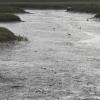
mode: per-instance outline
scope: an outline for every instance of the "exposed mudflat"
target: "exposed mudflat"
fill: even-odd
[[[63,10],[28,10],[26,10],[32,14],[21,14],[17,15],[25,22],[13,23],[1,23],[0,26],[4,26],[8,28],[17,34],[26,36],[29,40],[29,42],[19,42],[7,44],[0,44],[0,100],[100,100],[100,22],[93,21],[93,19],[86,20],[94,16],[90,14],[68,13]]]

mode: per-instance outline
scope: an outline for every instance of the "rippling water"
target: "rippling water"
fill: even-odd
[[[1,80],[0,87],[0,96],[1,100],[58,100],[77,100],[87,98],[94,100],[99,99],[100,91],[100,34],[99,36],[100,30],[100,23],[96,22],[91,19],[94,15],[90,14],[86,14],[72,13],[66,12],[63,10],[27,10],[31,14],[21,14],[17,15],[25,22],[11,23],[0,23],[0,26],[6,27],[18,35],[26,36],[30,40],[27,42],[20,42],[8,44],[0,44],[0,71],[1,75],[0,80]]]

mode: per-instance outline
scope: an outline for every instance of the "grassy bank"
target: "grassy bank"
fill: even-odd
[[[0,0],[0,5],[4,5],[2,6],[7,5],[8,7],[8,4],[11,8],[11,6],[16,7],[16,6],[19,7],[25,7],[26,9],[26,7],[30,8],[43,9],[65,9],[69,6],[72,6],[75,12],[76,11],[85,11],[87,7],[87,9],[89,9],[93,6],[93,9],[97,9],[95,10],[99,9],[94,7],[96,7],[95,4],[97,5],[100,4],[100,0]],[[91,13],[92,11],[91,9],[91,11],[89,10]],[[87,6],[88,4],[89,6],[90,7]],[[91,5],[92,4],[93,4],[95,5]],[[86,12],[88,12],[87,10]],[[82,10],[79,10],[80,9]]]
[[[17,16],[13,14],[15,13],[24,13],[26,12],[22,9],[17,7],[5,5],[1,5],[0,8],[0,22],[10,22],[21,21],[21,19]],[[13,33],[7,29],[5,28],[0,28],[0,42],[14,41],[16,40],[17,41],[28,40],[26,38],[19,36],[14,35],[14,33]]]
[[[85,13],[100,13],[100,4],[77,4],[71,5],[72,4],[68,5],[71,7],[67,10],[70,11],[75,12],[79,12],[82,13],[80,12]]]
[[[0,0],[0,2],[71,2],[69,1],[74,2],[79,2],[77,1],[82,2],[82,1],[89,2],[100,2],[100,0]]]
[[[17,16],[12,14],[6,13],[0,13],[0,22],[8,22],[21,21],[21,19]]]
[[[0,42],[4,42],[13,41],[17,40],[15,41],[20,41],[25,40],[26,41],[28,39],[20,36],[17,36],[13,33],[7,29],[5,28],[0,27]]]
[[[4,3],[2,4],[1,2],[1,5],[7,5],[15,7],[26,8],[41,9],[65,9],[69,11],[78,12],[93,13],[100,13],[100,1],[96,2],[98,1],[91,0],[89,0],[93,2],[82,1],[84,0],[79,1],[75,0],[71,0],[69,3],[69,0],[65,2],[46,2],[48,1],[44,2],[18,2]],[[68,9],[70,7],[72,9]]]
[[[11,6],[7,5],[0,5],[0,22],[10,22],[17,21],[21,21],[19,17],[13,14],[16,13],[24,13],[26,12],[22,9],[18,7]]]
[[[95,18],[100,18],[100,13],[98,14],[97,15],[96,13]]]
[[[25,13],[25,11],[23,9],[16,7],[5,5],[0,5],[0,22],[8,22],[21,21],[21,19],[17,16],[13,14],[17,13]]]
[[[1,3],[0,8],[0,13],[24,13],[26,12],[22,9],[17,7],[15,7],[8,5],[2,5]]]

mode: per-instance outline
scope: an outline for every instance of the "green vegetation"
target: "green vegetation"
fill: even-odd
[[[22,9],[17,7],[14,7],[6,5],[0,5],[0,13],[24,13],[26,12]]]
[[[16,13],[24,13],[26,12],[22,9],[18,7],[11,6],[7,5],[3,4],[5,5],[1,5],[0,8],[0,22],[10,22],[21,21],[19,17],[13,14]],[[25,41],[28,39],[20,36],[13,35],[15,34],[13,33],[7,29],[3,28],[0,28],[0,42],[15,41],[13,40],[20,41],[25,40]]]
[[[16,13],[25,13],[25,11],[23,9],[16,7],[5,5],[1,5],[0,8],[0,22],[8,22],[17,21],[21,21],[19,17],[13,14]]]
[[[81,1],[90,2],[99,2],[99,0],[0,0],[0,2],[71,2],[69,1],[74,2],[80,1],[81,3]]]
[[[91,13],[99,13],[100,11],[100,4],[76,4],[72,5],[68,5],[71,7],[67,10],[69,11],[78,12]]]
[[[97,15],[96,13],[95,18],[100,18],[100,13],[98,14]]]
[[[61,0],[63,1],[59,0],[52,0],[54,1],[50,0],[41,0],[43,1],[39,0],[31,0],[29,1],[25,0],[21,0],[25,2],[15,2],[19,0],[15,0],[12,2],[6,2],[0,3],[2,5],[11,6],[9,7],[13,6],[12,7],[22,8],[26,8],[41,9],[66,9],[69,7],[71,7],[71,9],[68,9],[70,11],[77,12],[94,13],[96,13],[100,12],[100,0]]]
[[[16,7],[25,8],[41,9],[67,9],[69,7],[73,8],[68,11],[79,12],[92,13],[96,13],[100,12],[100,0],[9,0],[9,3],[8,1],[7,3],[8,0],[3,0],[3,4],[5,4]]]
[[[6,13],[0,13],[0,22],[10,22],[17,21],[21,21],[19,17],[15,15]]]
[[[0,22],[10,22],[17,21],[21,21],[19,17],[13,14],[16,13],[24,13],[26,12],[22,9],[17,7],[7,6],[9,5],[5,6],[7,5],[1,5],[0,8]]]
[[[18,8],[24,8],[22,7],[27,8],[42,9],[67,9],[70,5],[72,9],[69,9],[69,11],[80,12],[92,13],[96,13],[100,12],[100,0],[0,0],[0,5],[6,6],[10,6],[7,8],[11,10],[9,11],[8,12],[12,11],[13,13],[12,9],[16,11],[15,12],[21,11],[19,10],[22,10]],[[5,7],[2,9],[6,9],[6,7]],[[17,11],[15,10],[17,9]],[[7,12],[7,10],[5,11]]]
[[[27,41],[27,38],[26,38],[19,36],[14,35],[14,33],[13,33],[7,29],[6,28],[2,28],[1,26],[0,31],[0,42],[15,41],[15,40],[18,41],[24,41],[22,40]]]

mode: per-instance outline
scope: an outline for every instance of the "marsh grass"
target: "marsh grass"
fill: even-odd
[[[97,15],[96,13],[95,18],[100,18],[100,13],[98,14]]]
[[[8,13],[0,13],[0,22],[10,22],[17,21],[21,21],[21,20],[18,16]]]
[[[70,7],[71,8],[66,10],[74,12],[87,13],[100,13],[100,4],[76,4],[72,5],[73,4],[69,5]]]
[[[18,2],[20,3],[16,2],[18,3],[15,2],[10,4],[8,3],[4,5],[7,5],[20,8],[26,8],[41,9],[46,9],[44,10],[49,9],[63,9],[74,12],[87,13],[100,13],[100,2],[94,1],[95,2],[90,2],[84,1],[83,3],[83,0],[81,1],[76,2],[77,0],[76,1],[70,0],[72,1],[68,2],[67,1],[67,0],[66,1],[66,2],[61,1],[62,2],[55,2],[57,1],[51,2],[46,2],[48,1],[44,2],[20,2],[22,3]],[[71,9],[69,9],[70,6]],[[94,0],[90,0],[92,1]]]
[[[0,5],[0,13],[25,13],[25,12],[22,8],[16,7],[13,6],[13,8],[10,4],[10,6],[6,5]]]
[[[13,33],[7,29],[5,28],[0,28],[0,42],[14,41],[16,40],[17,41],[27,41],[27,38],[21,36],[17,36]]]
[[[8,0],[2,0],[0,4],[0,12],[10,12],[14,13],[15,11],[15,13],[19,12],[23,12],[23,8],[27,8],[40,9],[65,9],[69,11],[78,12],[93,13],[100,13],[100,0],[9,0],[9,2],[6,1]],[[68,7],[71,7],[71,9],[68,9]]]
[[[22,2],[20,3],[25,2],[79,2],[77,1],[81,2],[85,2],[83,1],[88,2],[100,2],[100,0],[9,0],[9,2],[13,2],[11,3],[18,2]],[[4,3],[8,2],[8,0],[0,0],[0,2],[6,2]]]

